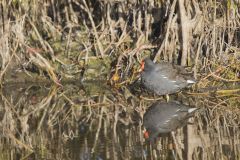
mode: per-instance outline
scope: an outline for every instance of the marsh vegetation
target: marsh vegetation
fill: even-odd
[[[240,5],[238,1],[195,1],[181,0],[161,1],[157,0],[141,1],[99,1],[73,0],[63,1],[59,0],[39,1],[1,0],[0,5],[0,73],[1,92],[0,109],[0,159],[169,159],[240,159],[240,153],[240,52],[240,16],[239,11]],[[158,100],[164,100],[161,96],[150,94],[138,84],[140,61],[146,57],[150,57],[155,61],[166,61],[186,67],[188,71],[193,73],[197,83],[192,87],[170,96],[170,98],[200,109],[193,119],[192,123],[181,129],[177,130],[173,137],[160,137],[158,143],[153,145],[145,141],[142,134],[142,117],[149,105]]]

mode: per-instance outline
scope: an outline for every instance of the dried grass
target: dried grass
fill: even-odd
[[[239,120],[240,110],[239,106],[240,56],[240,29],[239,2],[207,1],[153,1],[144,2],[106,1],[80,1],[76,0],[68,1],[12,1],[2,0],[0,4],[0,54],[1,64],[0,83],[3,84],[9,77],[18,82],[16,75],[19,71],[29,74],[29,82],[36,72],[41,77],[46,77],[55,84],[60,85],[60,77],[78,77],[92,58],[98,59],[111,58],[111,70],[107,72],[111,84],[116,88],[125,92],[125,86],[134,82],[138,77],[137,69],[142,58],[149,56],[156,61],[164,60],[191,67],[198,82],[191,91],[179,94],[178,98],[200,108],[207,108],[198,119],[197,129],[199,133],[199,137],[193,140],[204,142],[197,150],[192,151],[196,159],[201,155],[203,159],[224,158],[223,145],[229,145],[235,159],[239,159]],[[144,97],[140,99],[134,96],[123,95],[118,92],[110,91],[114,94],[110,96],[86,96],[83,90],[69,86],[62,92],[61,88],[53,87],[47,95],[31,95],[31,86],[19,95],[15,92],[6,96],[6,91],[1,94],[1,120],[0,124],[1,132],[1,144],[15,147],[15,153],[20,149],[28,156],[37,148],[41,151],[44,157],[54,149],[47,151],[53,139],[59,137],[65,137],[65,141],[61,139],[61,143],[66,144],[68,140],[78,136],[78,124],[87,124],[91,133],[98,132],[96,136],[92,137],[96,142],[91,150],[96,151],[98,141],[103,132],[106,137],[112,136],[117,143],[122,135],[118,132],[120,124],[126,125],[135,123],[133,113],[142,115],[152,100],[156,100],[156,97]],[[122,134],[126,137],[126,144],[144,143],[142,138],[141,123]],[[113,150],[121,155],[123,159],[132,158],[132,154],[122,146],[120,153],[117,146],[110,146],[107,150]],[[167,152],[161,149],[157,151],[152,148],[150,155],[164,158],[161,153]],[[59,146],[59,156],[65,156],[63,147]],[[182,154],[181,143],[178,147],[178,156]],[[126,102],[126,97],[130,97],[130,103]],[[1,155],[3,160],[10,157]],[[84,148],[88,147],[87,143],[83,143]],[[80,63],[84,59],[84,66]],[[1,147],[2,152],[7,149]],[[145,159],[141,151],[141,158]],[[72,72],[67,72],[69,67]],[[35,137],[40,135],[39,139]],[[211,129],[210,133],[206,134]]]

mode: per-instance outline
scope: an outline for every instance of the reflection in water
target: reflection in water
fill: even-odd
[[[240,154],[239,129],[239,105],[228,100],[192,96],[187,98],[180,94],[178,95],[177,99],[201,109],[191,123],[182,129],[177,130],[172,136],[159,137],[157,141],[151,144],[143,139],[142,126],[142,117],[148,106],[154,102],[154,99],[139,98],[134,96],[125,87],[116,92],[115,89],[110,89],[102,82],[89,83],[80,85],[72,84],[66,85],[62,88],[46,85],[11,85],[3,87],[1,92],[0,115],[0,159],[68,159],[85,160],[92,159],[96,160],[113,159],[211,159],[239,159]]]

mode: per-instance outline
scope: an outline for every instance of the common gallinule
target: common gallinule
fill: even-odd
[[[157,64],[154,63],[148,58],[143,61],[142,60],[141,73],[141,81],[145,88],[159,95],[162,95],[174,93],[186,87],[191,84],[195,83],[194,79],[190,76],[182,66],[174,65],[164,62]]]
[[[190,108],[184,105],[174,101],[170,102],[160,102],[158,101],[151,105],[144,115],[143,120],[143,124],[146,130],[144,134],[145,138],[149,138],[151,142],[153,140],[160,134],[168,133],[175,130],[180,127],[182,127],[187,124],[189,118],[192,117],[197,108]]]

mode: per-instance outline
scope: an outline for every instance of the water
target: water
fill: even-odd
[[[232,96],[216,98],[197,95],[189,95],[182,93],[169,97],[181,101],[195,107],[201,108],[196,115],[187,126],[176,131],[173,135],[169,135],[165,137],[159,137],[157,143],[151,144],[143,139],[142,117],[148,106],[152,104],[155,100],[161,98],[152,96],[135,88],[135,95],[131,94],[128,87],[114,88],[109,87],[105,82],[99,81],[95,81],[82,84],[65,84],[63,88],[58,87],[45,84],[15,84],[4,86],[1,91],[0,122],[0,159],[8,160],[23,159],[38,159],[50,160],[61,159],[82,160],[129,159],[133,160],[144,159],[240,159],[239,103],[233,102],[236,97]]]

